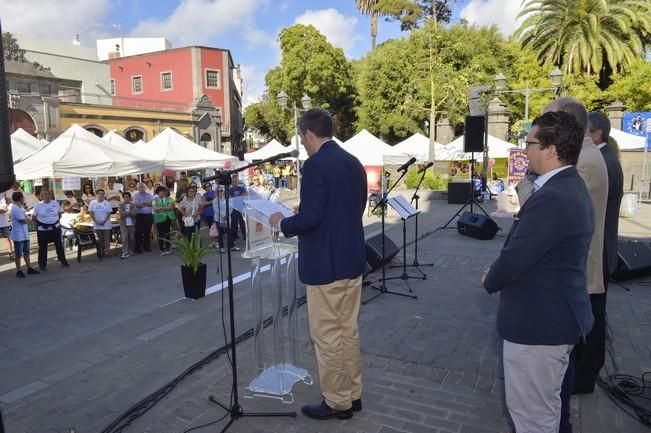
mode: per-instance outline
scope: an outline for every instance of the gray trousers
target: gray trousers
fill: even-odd
[[[561,413],[561,400],[560,393],[563,380],[568,364],[572,345],[558,345],[554,346],[536,345],[521,345],[504,340],[503,349],[503,356],[506,402],[517,433],[558,433]]]

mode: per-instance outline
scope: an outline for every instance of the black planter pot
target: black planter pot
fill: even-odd
[[[197,299],[205,296],[206,288],[206,264],[201,263],[197,269],[196,274],[191,267],[181,266],[182,280],[185,297],[193,299]]]

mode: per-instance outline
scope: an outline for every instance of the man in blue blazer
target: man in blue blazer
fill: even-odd
[[[307,285],[307,302],[311,337],[314,343],[321,390],[324,400],[319,404],[303,406],[302,411],[306,416],[317,419],[349,419],[355,411],[361,410],[361,361],[357,320],[360,306],[362,277],[366,265],[365,242],[362,220],[367,198],[367,183],[364,168],[356,158],[345,151],[333,139],[333,120],[326,110],[315,108],[304,113],[299,122],[299,136],[309,155],[304,164],[300,195],[300,205],[295,215],[284,219],[278,212],[270,217],[271,226],[278,225],[286,237],[298,236],[299,256],[298,260],[299,278]]]
[[[484,274],[483,285],[489,293],[501,292],[497,321],[498,332],[504,338],[503,355],[506,401],[517,432],[543,433],[558,433],[561,411],[560,391],[573,346],[585,338],[593,324],[590,302],[586,288],[586,263],[594,226],[594,209],[585,184],[575,167],[582,147],[583,131],[573,115],[563,112],[548,112],[536,119],[527,137],[525,152],[529,160],[529,168],[539,175],[534,182],[532,195],[521,208],[498,258]]]

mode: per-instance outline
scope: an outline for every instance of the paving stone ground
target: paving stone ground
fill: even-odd
[[[66,271],[50,265],[50,273],[17,282],[10,265],[0,265],[0,403],[8,433],[70,432],[102,432],[129,407],[166,384],[196,362],[224,344],[221,290],[196,301],[183,300],[176,257],[160,257],[152,253],[124,261],[112,257],[99,263],[90,256]],[[437,200],[423,200],[419,225],[422,233],[429,233],[419,243],[419,262],[435,264],[423,268],[428,280],[408,280],[417,300],[387,294],[362,307],[360,318],[364,371],[363,411],[346,421],[315,422],[300,415],[296,418],[244,418],[236,421],[229,432],[361,432],[382,433],[405,432],[458,432],[477,433],[506,431],[500,341],[494,326],[498,297],[486,294],[480,286],[479,275],[498,253],[510,225],[508,220],[498,220],[503,229],[494,240],[481,241],[461,236],[454,230],[438,230],[459,208]],[[121,431],[126,432],[177,433],[222,417],[223,411],[207,399],[210,394],[223,402],[229,401],[231,376],[227,358],[222,355],[179,383],[164,399]],[[615,356],[620,372],[638,375],[651,368],[651,295],[646,277],[624,283],[630,291],[614,285],[609,293],[608,308]],[[576,431],[586,433],[636,432],[647,431],[614,406],[600,389],[592,395],[579,397],[573,403]],[[292,411],[320,399],[312,348],[308,339],[306,307],[298,309],[300,336],[300,364],[316,376],[314,385],[296,384],[293,405],[265,398],[240,399],[245,412]],[[249,283],[247,279],[235,285],[237,335],[253,325]],[[240,394],[256,373],[252,339],[237,344]],[[633,220],[622,221],[622,234],[651,237],[651,205],[644,205]],[[390,217],[387,233],[398,245],[402,245],[402,230],[394,215]],[[209,260],[209,286],[219,285],[222,274],[217,274],[217,258]],[[235,276],[248,272],[250,265],[241,258],[234,260]],[[401,279],[387,282],[388,289],[405,293],[408,287]],[[377,233],[380,225],[375,217],[367,218],[367,237]],[[199,431],[220,431],[225,421]],[[413,263],[413,244],[407,248],[407,263]],[[365,287],[364,298],[374,295],[374,289]],[[388,275],[399,276],[402,269],[389,269]],[[413,239],[413,223],[408,224],[408,239]],[[380,272],[374,272],[366,280],[377,281]]]

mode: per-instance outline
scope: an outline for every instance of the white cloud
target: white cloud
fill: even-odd
[[[355,31],[358,21],[357,17],[351,16],[346,16],[342,14],[334,8],[319,10],[308,10],[295,19],[295,23],[307,25],[312,25],[324,35],[333,46],[341,48],[348,54],[360,37]]]
[[[241,72],[244,83],[243,107],[245,107],[260,100],[265,90],[265,84],[264,80],[266,72],[262,71],[258,66],[247,64],[241,64]]]
[[[83,45],[90,46],[95,46],[95,39],[106,36],[111,31],[105,27],[104,20],[109,11],[111,4],[111,0],[66,0],[64,5],[61,1],[49,0],[1,0],[0,5],[0,15],[3,19],[2,21],[3,31],[6,31],[39,37],[46,37],[50,39],[71,41],[75,34],[79,34]]]
[[[170,16],[161,21],[152,19],[141,22],[129,33],[133,36],[164,36],[178,44],[185,45],[206,43],[216,36],[224,33],[242,28],[243,25],[251,22],[256,11],[269,1],[267,0],[181,0],[179,5]]]
[[[517,28],[519,24],[516,20],[517,14],[520,12],[522,0],[470,0],[468,4],[461,10],[460,17],[465,19],[474,24],[485,25],[490,25],[495,24],[505,36],[511,35]]]
[[[250,46],[250,48],[262,47],[275,48],[279,48],[278,42],[276,36],[259,29],[252,27],[244,30],[244,38]]]

